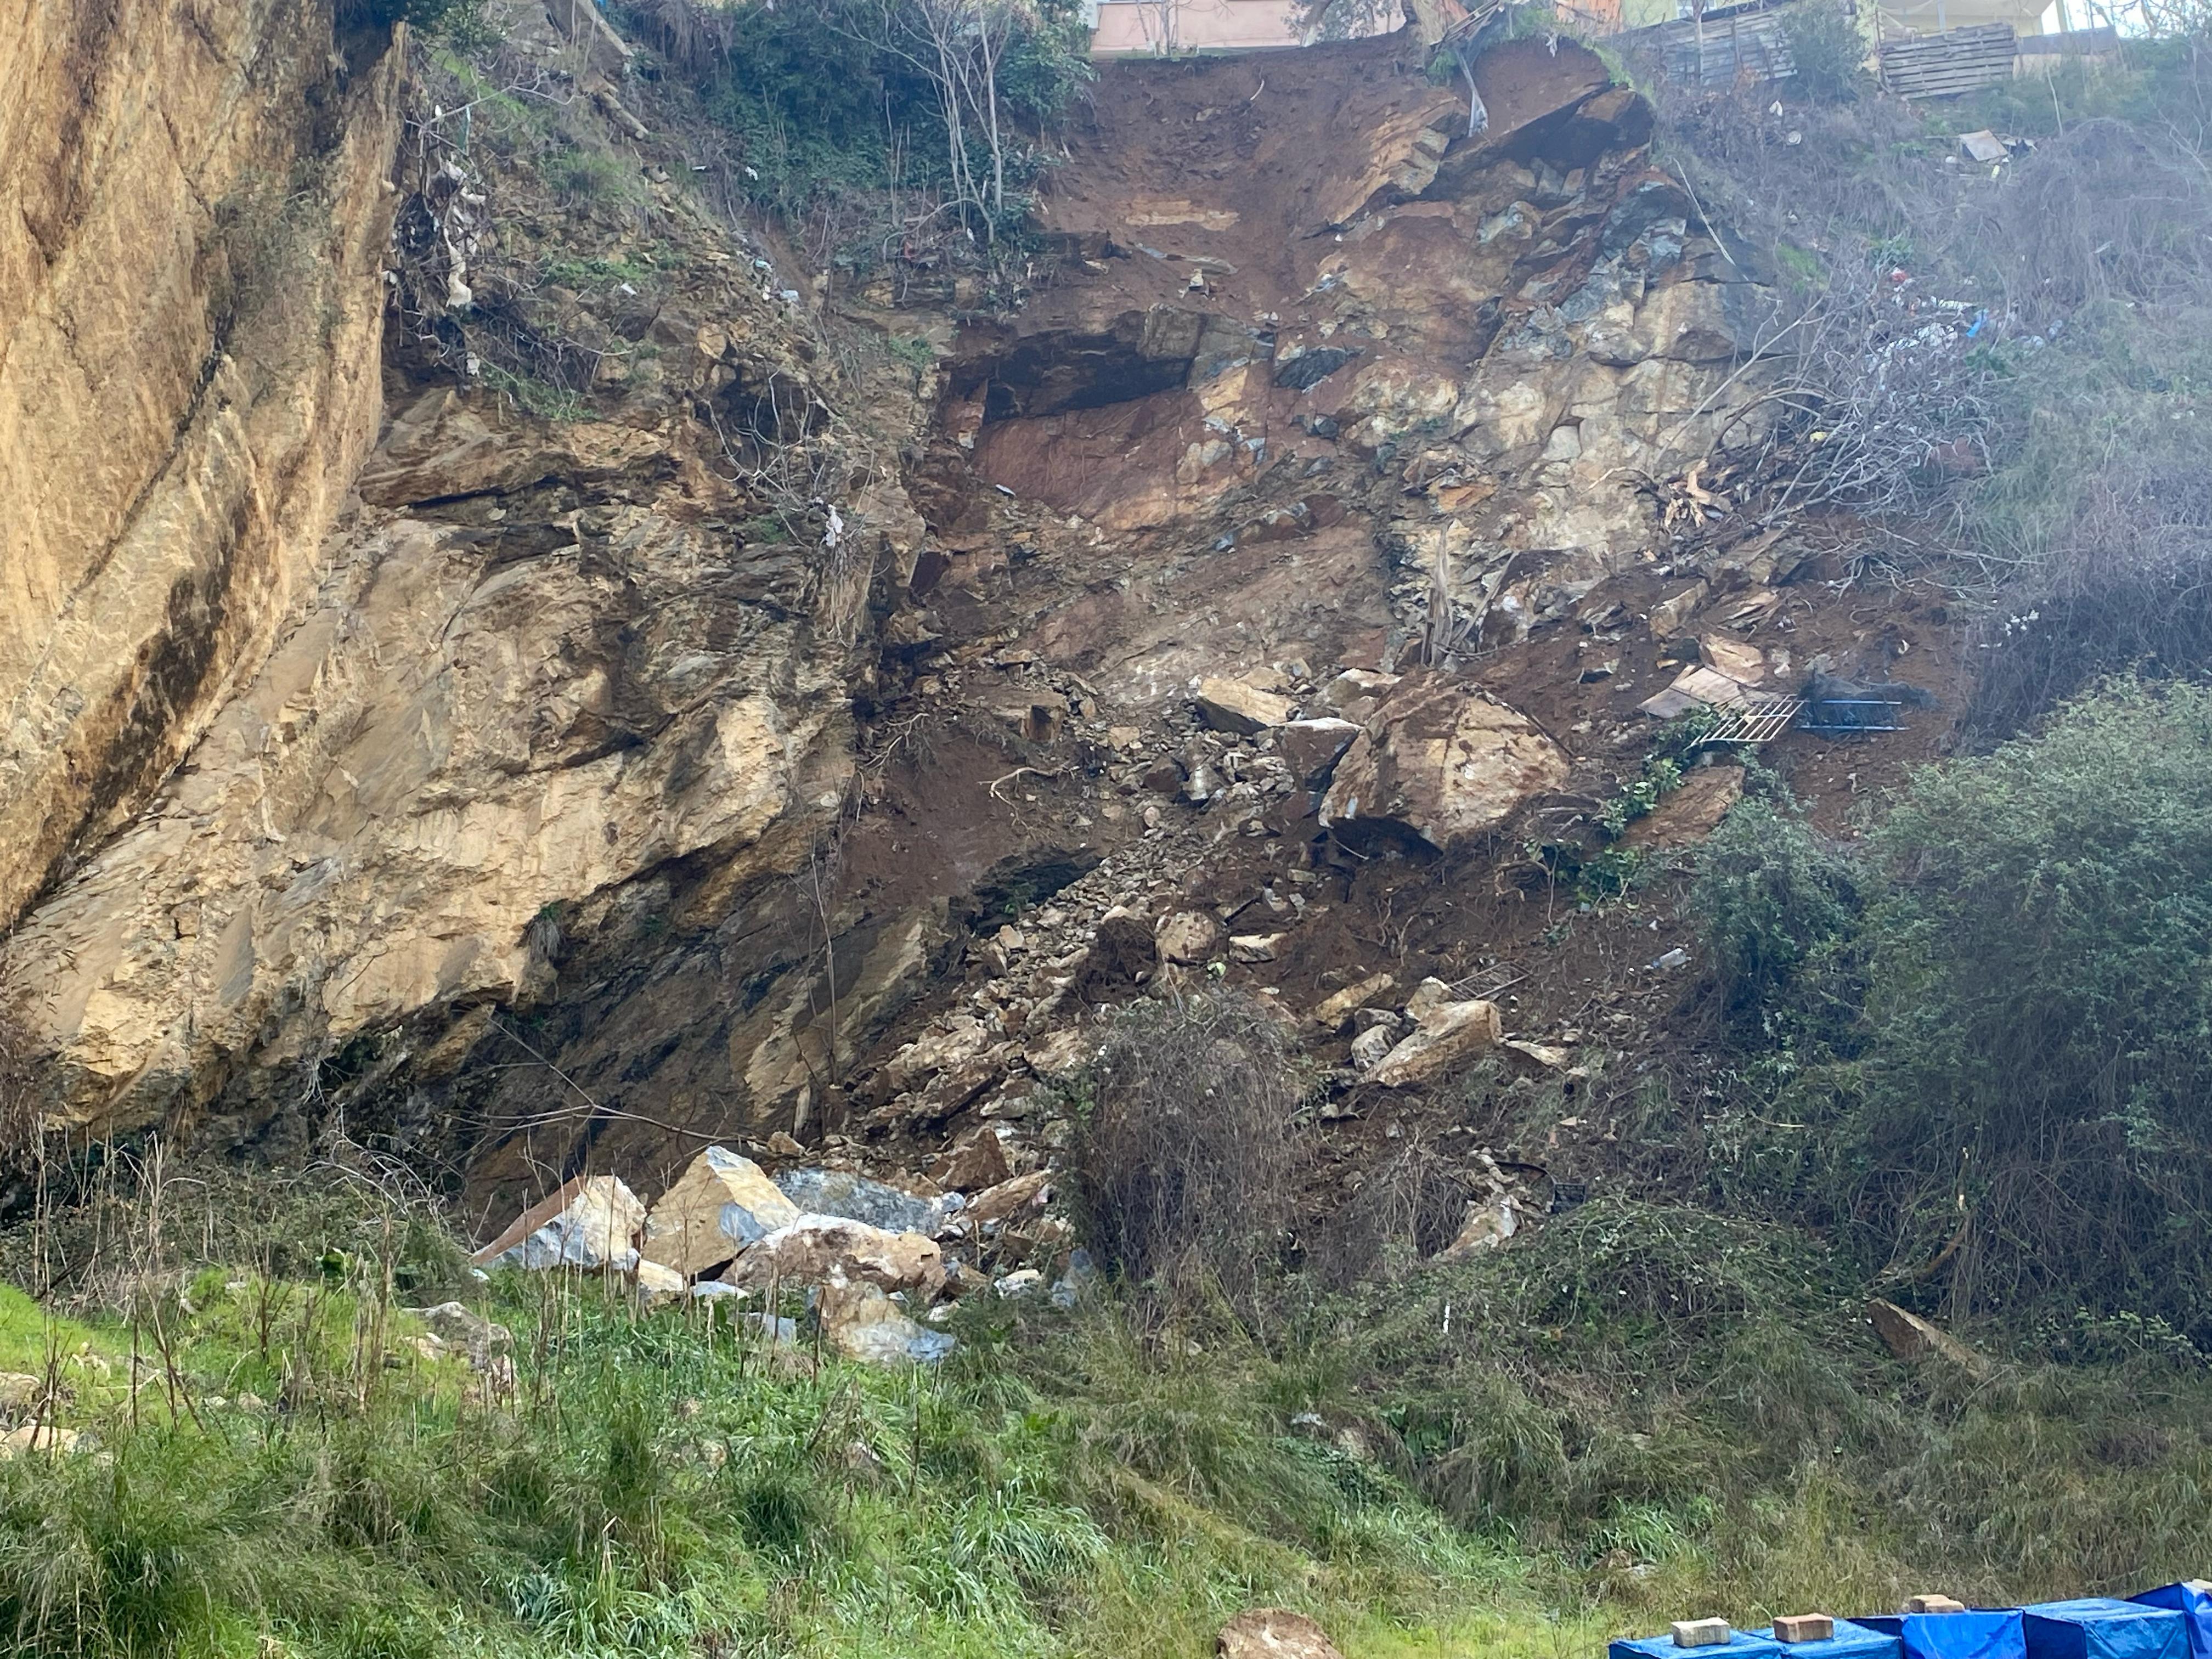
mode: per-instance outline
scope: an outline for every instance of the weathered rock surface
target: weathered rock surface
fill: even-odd
[[[885,1290],[915,1291],[932,1299],[945,1287],[945,1268],[942,1249],[933,1240],[914,1232],[894,1232],[843,1218],[803,1215],[748,1248],[721,1276],[723,1282],[746,1289],[824,1285],[835,1279],[867,1283]]]
[[[800,1210],[754,1163],[722,1147],[710,1146],[701,1153],[681,1179],[653,1205],[647,1223],[643,1252],[648,1259],[688,1277],[730,1260],[747,1246],[798,1219]]]
[[[631,1272],[639,1261],[636,1242],[647,1219],[645,1206],[620,1179],[610,1175],[574,1178],[524,1213],[471,1259],[477,1267],[543,1270],[560,1267]]]
[[[1565,753],[1524,715],[1446,677],[1422,674],[1397,688],[1340,762],[1319,811],[1322,824],[1348,842],[1383,835],[1408,837],[1437,850],[1449,850],[1501,825],[1527,799],[1563,785],[1570,766]]]
[[[1392,1088],[1424,1085],[1498,1043],[1504,1035],[1500,1012],[1494,1003],[1482,1000],[1451,1000],[1449,987],[1433,978],[1424,981],[1406,1011],[1414,1019],[1414,1030],[1389,1048],[1364,1080]]]
[[[845,1218],[879,1230],[933,1235],[957,1207],[957,1200],[919,1197],[902,1189],[847,1171],[811,1167],[780,1170],[774,1179],[775,1187],[805,1216]]]
[[[122,0],[92,15],[72,4],[15,7],[0,18],[0,58],[11,70],[0,131],[0,917],[9,918],[102,834],[125,821],[205,728],[240,672],[251,672],[313,572],[319,547],[375,433],[383,299],[379,276],[390,214],[383,187],[398,128],[398,52],[350,61],[335,48],[326,5],[180,9],[149,0]]]

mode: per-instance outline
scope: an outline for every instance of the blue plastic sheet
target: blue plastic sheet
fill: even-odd
[[[2181,1613],[2138,1602],[2109,1598],[2087,1598],[2033,1605],[2022,1609],[2027,1659],[2191,1659],[2187,1625]]]
[[[1669,1635],[1613,1641],[1608,1644],[1608,1659],[1774,1659],[1798,1650],[1784,1648],[1768,1637],[1735,1631],[1728,1644],[1686,1649],[1676,1647]]]
[[[1899,1637],[1906,1659],[2027,1659],[2022,1615],[2017,1608],[1864,1618],[1856,1621],[1870,1628]]]
[[[1862,1623],[1837,1619],[1832,1638],[1822,1641],[1782,1644],[1790,1659],[1902,1659],[1901,1638],[1895,1633],[1881,1632]],[[1773,1634],[1771,1627],[1750,1634],[1771,1638]]]
[[[2133,1601],[2179,1613],[2185,1620],[2191,1659],[2212,1659],[2212,1585],[2198,1579],[2174,1583],[2129,1598]]]

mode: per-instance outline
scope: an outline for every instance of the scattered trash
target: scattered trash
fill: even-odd
[[[1686,965],[1689,958],[1686,948],[1677,946],[1668,950],[1646,965],[1647,971],[1668,971]]]
[[[1978,163],[2001,162],[2007,158],[2008,152],[2005,143],[1990,131],[1983,130],[1960,136],[1959,142],[1960,148],[1970,160]]]

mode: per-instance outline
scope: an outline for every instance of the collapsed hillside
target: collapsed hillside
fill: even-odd
[[[2001,629],[2044,708],[2120,653],[2027,599],[2002,618],[1857,555],[1917,526],[1776,513],[1761,458],[1804,467],[1839,419],[1772,349],[1785,275],[1699,210],[1723,198],[1593,54],[1541,33],[1495,46],[1476,69],[1487,129],[1395,38],[1256,58],[1110,65],[1060,129],[1033,223],[883,238],[825,185],[819,222],[764,217],[713,55],[671,31],[693,11],[495,0],[401,52],[325,14],[18,26],[43,150],[5,149],[33,204],[0,341],[0,466],[36,497],[15,708],[46,793],[1,957],[0,1097],[18,1169],[0,1305],[0,1618],[35,1652],[1203,1652],[1260,1597],[1314,1614],[1349,1653],[1550,1652],[1686,1613],[1884,1607],[1934,1583],[1982,1603],[2149,1585],[2204,1559],[2203,890],[2212,866],[2212,709],[2186,687],[2106,687],[2018,744],[1926,769]],[[2017,524],[2082,502],[2092,552],[2154,544],[2106,616],[2195,582],[2205,471],[2191,363],[2187,238],[2152,222],[2202,156],[2092,122],[2051,84],[2075,141],[1965,180],[1914,113],[1717,95],[1691,112],[1746,152],[1736,205],[1785,256],[1880,233],[1859,368],[2009,376],[2035,442],[1893,431],[1932,501],[1980,474]],[[2026,311],[1859,208],[1869,141],[1928,218],[2016,224],[2069,200],[2087,228]],[[1711,757],[1709,709],[1820,677],[1902,717]],[[2116,410],[2130,453],[2045,494],[2019,483]],[[2188,641],[2183,601],[2112,639]],[[211,108],[240,136],[173,171]],[[2160,328],[2099,337],[2098,292]]]
[[[1401,37],[1270,58],[1114,66],[1068,135],[1017,305],[956,310],[957,292],[794,276],[679,184],[702,137],[617,39],[516,6],[497,66],[513,84],[567,88],[555,143],[629,171],[611,204],[549,195],[527,118],[468,148],[445,116],[420,114],[399,161],[388,420],[348,510],[272,639],[155,793],[23,917],[6,957],[34,1049],[58,1056],[44,1109],[82,1132],[171,1128],[282,1154],[328,1114],[463,1175],[473,1213],[495,1215],[587,1169],[659,1190],[706,1140],[795,1139],[812,1155],[914,1179],[935,1148],[988,1127],[1017,1169],[1042,1166],[1061,1133],[1032,1085],[1078,1057],[1089,1012],[1184,975],[1261,989],[1294,1018],[1353,986],[1370,1031],[1431,975],[1462,1000],[1508,992],[1497,1025],[1540,1066],[1672,994],[1637,967],[1668,942],[1604,923],[1556,951],[1561,850],[1588,853],[1602,805],[1637,778],[1656,726],[1637,707],[1701,659],[1777,689],[1812,666],[1942,676],[1943,641],[1911,603],[1839,609],[1802,546],[1743,523],[1685,538],[1674,481],[1733,417],[1714,408],[1772,307],[1757,263],[1650,161],[1650,108],[1571,40],[1534,36],[1495,47],[1478,66],[1486,130]],[[470,384],[460,319],[595,362],[587,395],[553,417]],[[1310,1029],[1353,1159],[1424,1092],[1364,1081],[1343,1030]],[[1840,762],[1811,794],[1860,789],[1927,745],[1929,732]],[[854,338],[933,340],[927,370]],[[1701,797],[1710,824],[1735,786],[1723,774]]]

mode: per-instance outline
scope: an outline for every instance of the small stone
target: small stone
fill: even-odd
[[[1013,1175],[1000,1134],[988,1126],[967,1136],[953,1148],[938,1177],[947,1188],[961,1191],[981,1191],[1009,1179]]]
[[[1944,1594],[1920,1594],[1908,1597],[1904,1611],[1909,1613],[1930,1614],[1960,1613],[1966,1610],[1965,1604]]]
[[[1233,936],[1229,939],[1229,954],[1231,960],[1243,964],[1271,962],[1276,959],[1278,948],[1287,935],[1279,933],[1269,934],[1250,934]]]
[[[978,1194],[964,1214],[977,1224],[1003,1220],[1028,1207],[1041,1205],[1049,1194],[1050,1171],[1039,1170],[1004,1182]]]
[[[1045,1286],[1044,1274],[1036,1268],[1023,1268],[1007,1274],[995,1280],[995,1289],[1001,1297],[1008,1299],[1021,1299],[1035,1294]]]
[[[778,1131],[770,1136],[766,1144],[766,1151],[778,1158],[798,1158],[805,1156],[805,1148],[787,1132]]]
[[[1681,631],[1707,594],[1706,584],[1699,581],[1654,607],[1650,617],[1650,629],[1655,636],[1664,640]]]
[[[1674,1621],[1670,1628],[1674,1646],[1687,1648],[1728,1645],[1731,1642],[1732,1630],[1725,1620],[1716,1618]]]

